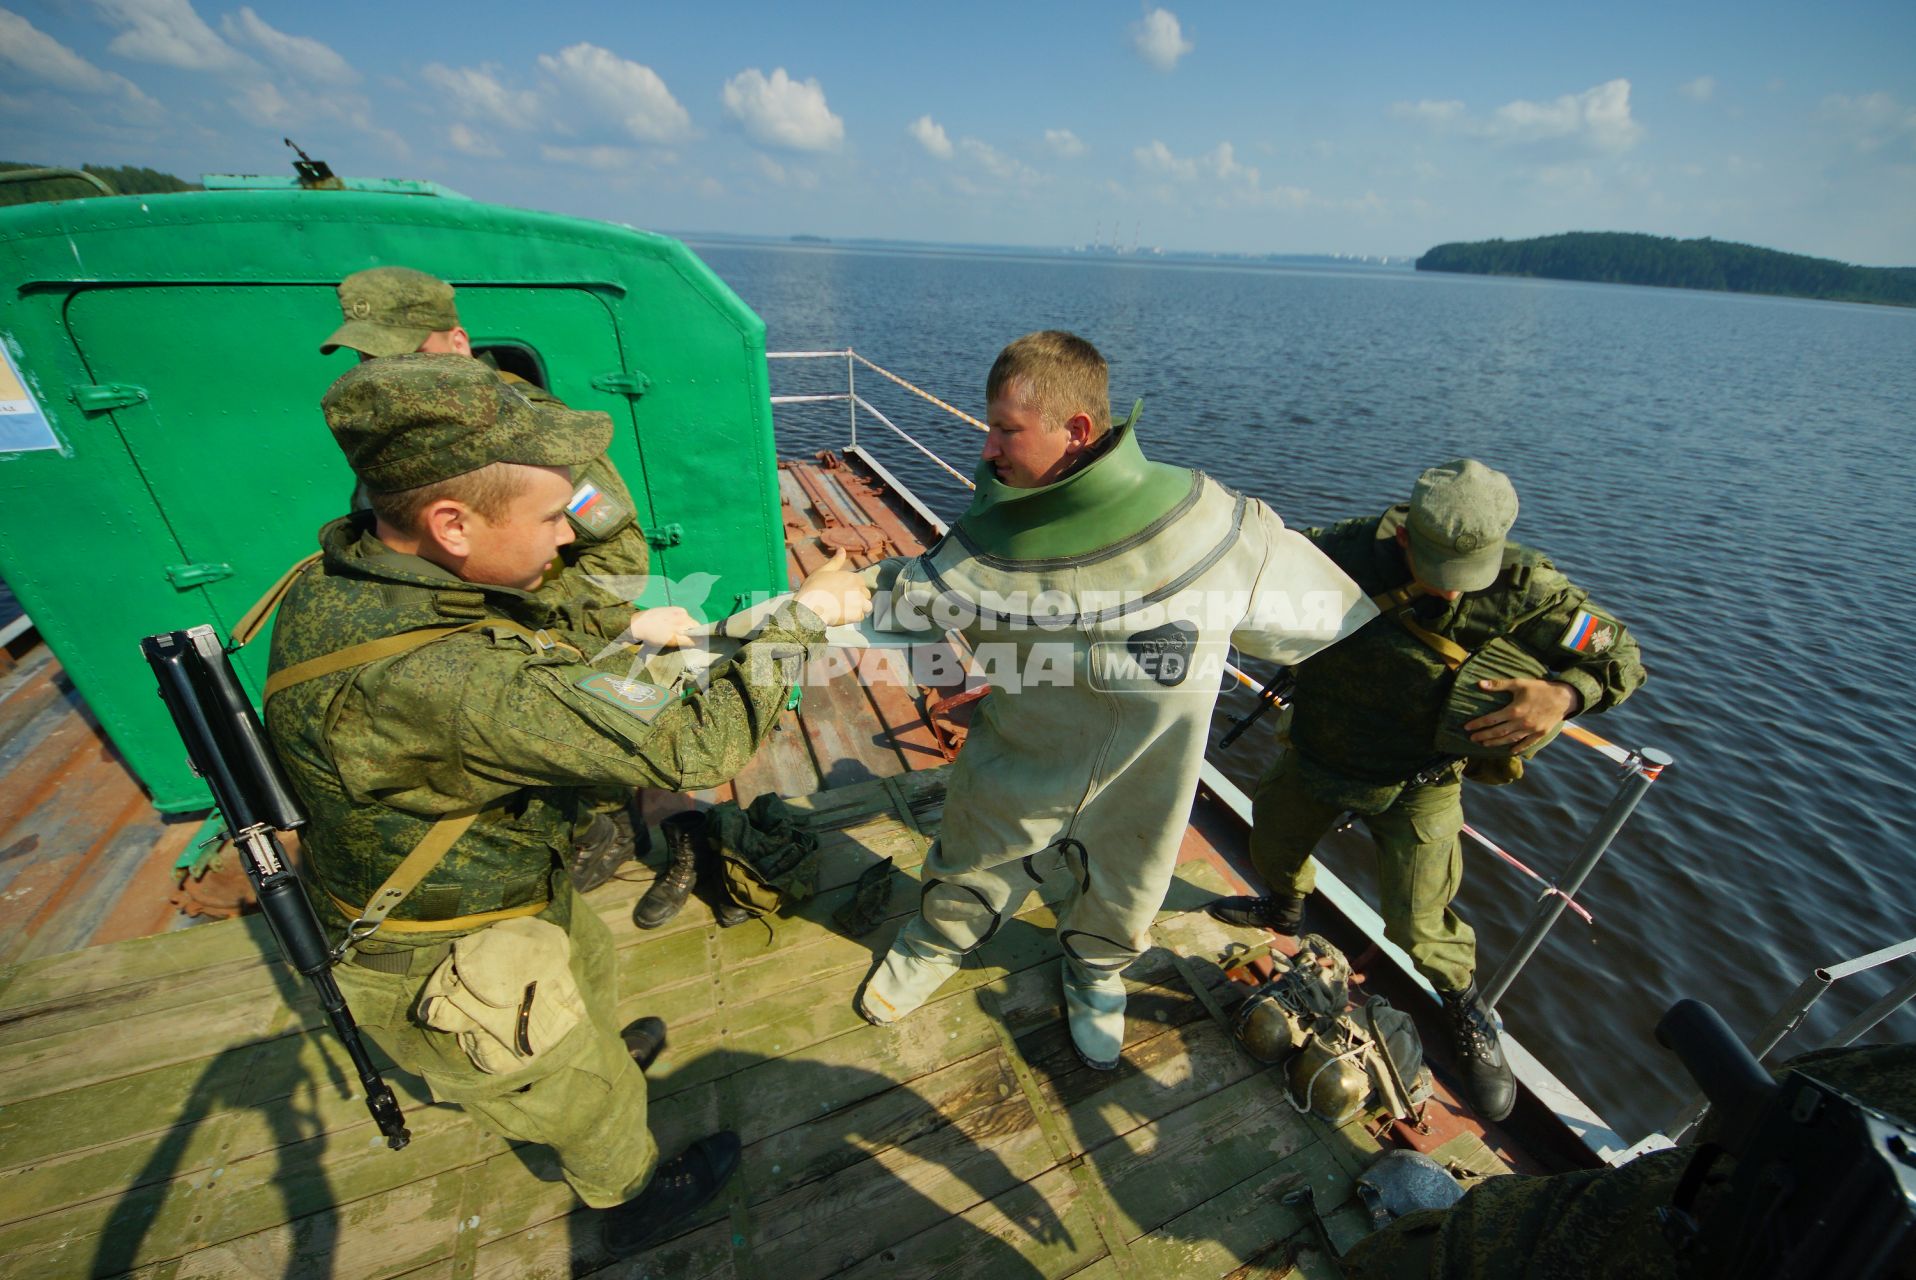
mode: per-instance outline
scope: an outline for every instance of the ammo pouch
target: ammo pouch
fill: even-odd
[[[753,801],[748,811],[731,802],[716,806],[707,813],[704,843],[717,854],[718,884],[730,903],[754,916],[765,916],[788,904],[808,899],[816,892],[818,872],[817,838],[798,821],[798,811],[775,795],[766,792]]]
[[[1234,1026],[1241,1045],[1259,1062],[1285,1066],[1290,1104],[1300,1112],[1310,1112],[1335,1125],[1369,1107],[1379,1106],[1397,1118],[1408,1118],[1433,1089],[1429,1073],[1424,1067],[1420,1039],[1411,1018],[1375,996],[1359,1011],[1348,1008],[1349,963],[1339,949],[1317,934],[1304,935],[1287,969],[1252,992],[1240,1008]]]
[[[570,939],[564,930],[546,920],[523,918],[502,921],[452,942],[452,953],[428,976],[416,1009],[421,1020],[434,1029],[455,1034],[466,1055],[479,1070],[490,1074],[507,1074],[527,1067],[558,1043],[586,1017],[583,1001],[570,968]]]

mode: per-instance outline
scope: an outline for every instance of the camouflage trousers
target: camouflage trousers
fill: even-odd
[[[1380,896],[1386,936],[1409,954],[1417,969],[1441,990],[1459,991],[1471,984],[1476,967],[1474,931],[1449,907],[1461,884],[1462,784],[1456,781],[1407,788],[1385,812],[1361,817],[1377,847]],[[1272,893],[1306,895],[1315,887],[1316,866],[1311,853],[1344,810],[1313,796],[1300,777],[1295,753],[1288,750],[1279,756],[1258,784],[1253,799],[1252,863]]]
[[[657,1162],[657,1149],[647,1126],[647,1082],[620,1038],[616,1015],[616,968],[611,932],[562,875],[554,875],[555,893],[564,899],[546,913],[557,923],[570,912],[566,927],[571,946],[571,967],[589,1016],[529,1067],[509,1074],[488,1074],[476,1068],[453,1034],[426,1027],[413,1013],[431,966],[413,974],[386,974],[348,963],[335,967],[335,974],[358,1023],[399,1067],[424,1079],[436,1100],[460,1105],[489,1130],[509,1139],[545,1144],[554,1150],[565,1178],[585,1203],[598,1209],[621,1203],[642,1191]]]

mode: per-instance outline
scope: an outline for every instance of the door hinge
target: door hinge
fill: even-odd
[[[655,549],[665,549],[679,545],[683,542],[684,530],[682,524],[674,522],[664,524],[648,530],[646,536],[647,543]]]
[[[75,385],[70,389],[73,398],[84,413],[104,412],[145,402],[149,398],[145,388],[126,384]]]
[[[603,374],[593,378],[591,384],[594,389],[604,392],[624,395],[636,399],[642,396],[650,386],[650,380],[642,371],[632,370]]]
[[[231,577],[234,571],[228,563],[193,563],[166,566],[165,574],[176,588],[182,590],[215,582]]]

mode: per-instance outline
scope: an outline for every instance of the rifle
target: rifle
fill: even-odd
[[[1814,1067],[1794,1070],[1774,1081],[1709,1005],[1688,998],[1674,1005],[1656,1025],[1656,1040],[1676,1053],[1718,1113],[1718,1135],[1690,1160],[1670,1204],[1658,1212],[1665,1234],[1696,1276],[1759,1276],[1790,1280],[1838,1276],[1862,1280],[1916,1277],[1916,1127],[1815,1079]],[[1696,1199],[1713,1164],[1725,1153],[1736,1159],[1727,1189],[1699,1214]]]
[[[158,680],[159,692],[187,749],[192,769],[208,784],[283,957],[314,985],[324,1010],[348,1052],[365,1092],[367,1107],[391,1150],[401,1150],[410,1138],[395,1096],[374,1065],[330,968],[337,961],[300,880],[275,834],[296,829],[306,821],[279,767],[251,705],[212,626],[144,637],[140,649]]]
[[[1232,722],[1231,728],[1219,739],[1218,749],[1226,749],[1267,711],[1288,701],[1295,685],[1295,672],[1293,667],[1281,667],[1257,692],[1257,701],[1253,708]]]

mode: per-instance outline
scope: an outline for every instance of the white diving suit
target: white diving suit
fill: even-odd
[[[1119,974],[1148,947],[1150,925],[1169,888],[1229,650],[1292,665],[1363,626],[1377,612],[1351,579],[1262,502],[1235,493],[1200,472],[1146,461],[1127,421],[1094,460],[1052,486],[1007,488],[981,462],[974,503],[953,529],[920,558],[888,560],[871,571],[879,591],[873,629],[932,639],[960,630],[994,689],[980,703],[951,775],[941,831],[924,864],[920,906],[857,999],[860,1013],[883,1024],[910,1013],[1015,913],[1028,892],[1056,875],[1071,878],[1058,918],[1067,1011],[1077,1049],[1091,1066],[1115,1067],[1122,1043],[1124,990]]]

